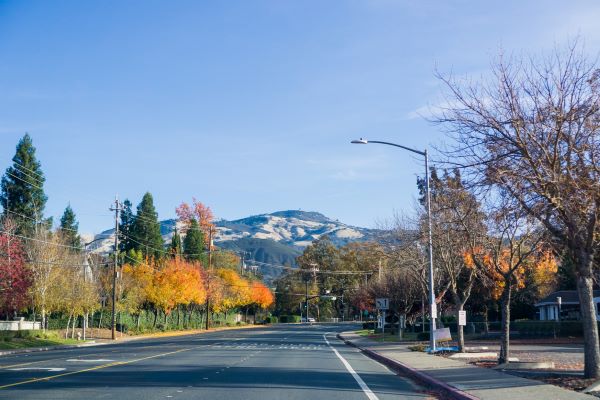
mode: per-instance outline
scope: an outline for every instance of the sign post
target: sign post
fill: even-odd
[[[381,317],[382,341],[384,341],[385,335],[385,320],[386,312],[389,308],[389,299],[387,298],[376,298],[376,306],[377,310],[381,311]]]

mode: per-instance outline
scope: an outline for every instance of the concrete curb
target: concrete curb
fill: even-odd
[[[391,359],[371,350],[359,346],[343,337],[343,336],[339,334],[336,336],[346,344],[356,348],[371,358],[385,365],[393,370],[404,374],[424,385],[443,391],[453,399],[458,400],[481,400],[478,398],[432,377],[427,374],[413,368],[396,360]]]

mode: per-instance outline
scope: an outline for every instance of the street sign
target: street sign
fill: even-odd
[[[379,310],[388,310],[389,308],[389,299],[387,298],[377,298],[376,301],[376,308]]]
[[[466,311],[462,310],[460,311],[459,312],[459,319],[458,324],[461,326],[465,326],[466,324]]]

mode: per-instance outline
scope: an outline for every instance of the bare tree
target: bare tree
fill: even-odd
[[[513,202],[531,216],[537,219],[554,238],[557,245],[565,249],[576,265],[577,281],[583,324],[585,347],[585,378],[600,378],[600,344],[593,300],[593,266],[598,247],[600,206],[600,78],[596,65],[588,60],[575,42],[565,51],[557,49],[550,55],[538,60],[532,58],[508,59],[501,58],[492,66],[493,76],[490,80],[464,84],[453,79],[440,76],[448,89],[448,106],[436,120],[444,124],[456,141],[456,146],[448,151],[449,160],[467,168],[473,181],[480,184],[500,187]]]
[[[465,260],[465,253],[481,244],[486,233],[484,222],[485,217],[475,196],[465,188],[459,171],[455,170],[450,173],[446,170],[441,177],[436,170],[432,169],[431,174],[432,212],[433,252],[435,263],[443,277],[448,282],[449,290],[456,313],[456,318],[458,322],[460,313],[471,296],[471,292],[480,275],[480,270],[477,264],[466,265]],[[464,352],[464,331],[462,325],[457,325],[458,341],[459,352]],[[419,182],[422,190],[424,182]]]

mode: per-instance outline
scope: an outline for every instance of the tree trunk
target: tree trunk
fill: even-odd
[[[74,339],[75,337],[76,322],[77,322],[79,316],[74,314],[72,322],[71,339]]]
[[[582,265],[578,266],[580,271],[577,281],[577,288],[580,300],[584,338],[584,378],[600,378],[600,349],[598,329],[595,306],[593,299],[593,279],[591,275],[592,263],[591,257],[589,263],[585,268],[591,273],[585,274],[581,273]]]
[[[157,328],[156,327],[158,315],[158,309],[154,309],[154,314],[153,325],[153,329]]]
[[[511,292],[512,288],[511,281],[506,281],[506,285],[503,291],[501,299],[501,306],[502,310],[501,315],[501,324],[502,328],[500,353],[499,354],[498,363],[501,364],[509,363],[510,345],[510,312]]]
[[[69,329],[72,315],[70,314],[69,313],[69,317],[67,322],[65,335],[65,339],[68,339]]]
[[[41,319],[42,329],[45,333],[46,329],[46,312],[45,308],[42,307],[41,314]]]
[[[103,316],[103,309],[101,309],[99,318],[98,329],[101,329],[102,320]]]
[[[84,340],[86,340],[86,328],[88,317],[88,313],[86,312],[83,316],[82,334],[83,341]]]
[[[489,334],[489,330],[488,311],[488,307],[486,303],[484,306],[484,315],[483,313],[484,321],[484,333],[487,337]]]

